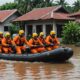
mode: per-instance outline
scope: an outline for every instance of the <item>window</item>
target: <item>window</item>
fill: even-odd
[[[36,31],[39,35],[40,32],[42,32],[42,25],[36,25]]]
[[[53,30],[53,24],[47,24],[46,27],[46,35],[49,35],[51,30]]]
[[[9,31],[8,26],[4,26],[4,31],[8,31],[8,29]]]
[[[28,33],[27,31],[28,36],[29,35],[32,35],[32,25],[28,25],[27,28]]]
[[[65,25],[56,24],[57,28],[57,35],[60,39],[62,36],[62,27]]]

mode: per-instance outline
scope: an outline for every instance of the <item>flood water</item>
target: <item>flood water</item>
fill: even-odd
[[[51,63],[35,62],[32,63],[28,62],[22,62],[12,61],[0,60],[0,80],[80,80],[80,47],[70,46],[72,45],[68,46],[70,45],[67,46],[73,48],[74,52],[74,55],[68,62],[64,63]]]

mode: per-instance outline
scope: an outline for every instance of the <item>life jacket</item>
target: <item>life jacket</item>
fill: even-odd
[[[20,37],[18,36],[16,41],[15,42],[17,46],[23,46],[25,42],[25,38],[24,37]]]
[[[49,37],[49,41],[50,43],[54,43],[54,39],[50,36]]]
[[[10,39],[3,38],[2,41],[2,46],[4,47],[8,47],[5,45],[12,45],[12,40]],[[3,41],[4,39],[4,43]]]
[[[46,43],[44,38],[40,37],[39,36],[39,40],[45,45]]]
[[[5,37],[6,41],[6,44],[12,45],[12,43],[11,39],[8,39],[8,41]]]
[[[57,37],[52,38],[50,35],[49,38],[50,43],[56,44],[60,44],[60,42],[59,42]]]
[[[4,37],[0,37],[0,44],[2,44],[2,38]]]
[[[36,45],[40,45],[38,39],[34,40],[36,39],[32,39],[33,41],[33,43],[31,44]]]

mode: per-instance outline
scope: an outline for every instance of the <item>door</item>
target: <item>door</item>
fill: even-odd
[[[36,27],[36,31],[38,34],[43,31],[42,29],[42,25],[37,25]]]
[[[53,25],[52,24],[48,24],[47,26],[46,24],[46,35],[49,35],[51,33],[49,32],[53,30]]]
[[[58,24],[56,25],[57,27],[57,37],[61,38],[62,34],[62,29],[63,25]]]
[[[28,30],[27,35],[32,35],[32,25],[28,25],[27,28],[27,32]]]

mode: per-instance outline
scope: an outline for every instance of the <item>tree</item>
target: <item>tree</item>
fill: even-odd
[[[17,8],[20,12],[24,14],[25,13],[30,11],[35,8],[40,8],[50,6],[54,5],[53,4],[53,0],[15,0],[16,5],[17,3]]]
[[[79,11],[80,9],[80,0],[76,0],[78,1],[75,1],[73,5],[74,5],[73,8],[73,12]]]
[[[32,10],[31,6],[32,8],[31,0],[17,0],[15,1],[17,5],[17,9],[23,14],[30,11],[31,10]]]
[[[1,7],[0,5],[0,10],[3,10],[14,9],[18,6],[17,5],[16,3],[7,3],[3,5]]]
[[[70,13],[74,12],[73,11],[73,7],[68,5],[68,6],[63,7]]]
[[[54,4],[53,1],[55,0],[44,0],[44,4],[46,7],[51,6],[55,5]]]
[[[63,43],[70,44],[77,43],[75,42],[80,42],[80,24],[75,22],[69,22],[68,24],[67,22],[63,28],[63,32],[62,37],[63,35],[62,40],[63,38]]]
[[[69,4],[66,2],[64,1],[66,0],[58,0],[60,1],[56,1],[57,5],[65,6]]]
[[[15,25],[13,25],[9,27],[9,30],[12,36],[14,33],[18,33],[18,32],[20,29],[21,28]]]

